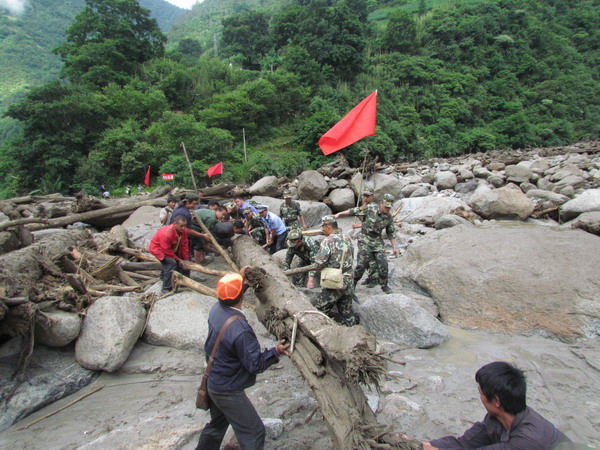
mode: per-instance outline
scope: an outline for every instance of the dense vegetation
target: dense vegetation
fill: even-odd
[[[153,173],[174,173],[177,184],[191,184],[181,144],[185,143],[200,183],[207,168],[219,161],[225,161],[224,179],[244,182],[268,173],[287,177],[327,161],[317,148],[318,138],[357,102],[378,88],[377,134],[368,140],[370,154],[386,161],[450,155],[501,148],[559,144],[598,137],[600,129],[600,2],[596,0],[509,0],[464,2],[376,0],[293,0],[279,5],[264,0],[261,7],[245,7],[238,1],[222,21],[217,44],[218,56],[213,55],[215,35],[173,38],[166,53],[158,26],[149,20],[132,36],[126,20],[143,13],[134,0],[87,0],[88,7],[67,31],[68,41],[56,51],[63,57],[62,79],[32,91],[21,103],[10,108],[9,116],[21,122],[24,131],[0,150],[4,196],[36,187],[43,190],[88,188],[101,183],[112,185],[140,182],[149,164]],[[361,141],[343,152],[355,164],[363,159],[365,144]],[[248,160],[243,160],[242,129],[249,145]],[[213,21],[215,0],[206,0]],[[99,16],[109,29],[98,30]],[[87,31],[81,42],[81,23]],[[105,20],[116,12],[120,19]],[[191,12],[202,11],[203,3]]]

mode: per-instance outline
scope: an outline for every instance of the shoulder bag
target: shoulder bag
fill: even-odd
[[[208,376],[212,367],[213,362],[222,337],[228,326],[241,316],[237,315],[237,314],[230,317],[223,325],[218,335],[201,380],[201,383],[198,389],[196,400],[196,408],[207,411],[210,407],[210,401],[207,389]]]
[[[321,274],[320,283],[323,288],[331,289],[335,290],[339,290],[343,289],[344,285],[343,278],[343,263],[346,252],[346,250],[344,250],[340,264],[340,268],[334,268],[328,267],[321,270]]]

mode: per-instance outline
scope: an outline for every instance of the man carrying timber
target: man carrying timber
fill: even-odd
[[[395,230],[395,225],[390,210],[393,205],[393,196],[390,194],[384,194],[384,200],[377,209],[371,208],[367,208],[364,212],[364,216],[361,234],[362,238],[357,257],[357,264],[354,275],[354,285],[356,285],[363,275],[370,263],[374,263],[375,271],[372,276],[379,281],[382,291],[388,294],[392,292],[388,285],[388,263],[382,235],[385,230],[392,246],[393,253],[397,257],[399,253],[396,245]]]
[[[163,282],[162,290],[163,294],[172,290],[172,272],[176,271],[186,276],[190,277],[190,271],[182,268],[182,261],[189,260],[189,249],[187,223],[186,218],[180,214],[174,217],[172,224],[161,227],[152,238],[149,247],[149,252],[159,260],[162,266],[161,274],[161,278]]]
[[[263,220],[258,212],[253,212],[250,207],[243,208],[243,212],[246,228],[248,233],[259,245],[264,246],[266,242],[265,230]]]
[[[287,190],[283,192],[284,203],[280,206],[280,216],[289,230],[296,228],[305,230],[307,229],[300,205],[297,201],[292,200],[292,194],[290,190]]]
[[[304,267],[315,263],[315,259],[320,247],[319,243],[315,239],[308,237],[304,237],[299,229],[295,228],[288,232],[287,241],[287,251],[284,263],[284,270],[290,269],[294,256],[296,256],[300,259],[300,263],[298,267]],[[292,277],[295,285],[300,286],[305,286],[310,289],[315,287],[316,270],[312,270],[308,272],[308,280],[306,272],[298,274]]]
[[[322,287],[321,292],[315,305],[318,310],[334,318],[348,327],[359,324],[358,316],[353,312],[352,303],[354,299],[353,269],[353,246],[349,237],[343,234],[332,214],[322,218],[322,229],[326,237],[321,243],[320,249],[315,259],[316,264],[319,270],[326,268],[342,269],[343,286],[339,289],[333,289]],[[339,317],[334,317],[331,313],[334,306],[338,309]]]

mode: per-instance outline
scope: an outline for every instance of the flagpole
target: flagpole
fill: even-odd
[[[368,144],[368,140],[365,140],[365,157],[364,157],[361,169],[361,184],[356,206],[358,207],[360,201],[362,197],[362,193],[364,189],[364,174],[366,167],[366,163],[369,152]]]
[[[185,143],[181,142],[181,146],[183,150],[189,168],[192,181],[194,188],[196,194],[198,191],[193,173],[192,167],[184,144]]]

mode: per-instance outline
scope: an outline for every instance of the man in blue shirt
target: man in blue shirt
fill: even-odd
[[[273,254],[280,250],[284,249],[288,231],[283,221],[275,214],[269,211],[267,206],[263,205],[259,205],[257,208],[265,226],[266,230],[266,235],[269,252]]]
[[[217,286],[218,302],[212,308],[208,319],[209,331],[205,344],[205,354],[207,359],[211,354],[221,327],[231,316],[238,315],[238,320],[234,320],[224,332],[217,350],[208,379],[208,392],[210,400],[210,409],[211,421],[203,428],[196,450],[218,450],[230,423],[242,449],[264,449],[265,428],[261,419],[244,391],[255,384],[256,374],[264,372],[270,366],[278,362],[280,354],[289,356],[287,350],[290,344],[284,345],[284,340],[279,341],[276,347],[262,351],[259,343],[253,330],[246,320],[242,307],[243,296],[247,286],[244,282],[247,265],[238,273],[228,273],[220,279]]]

